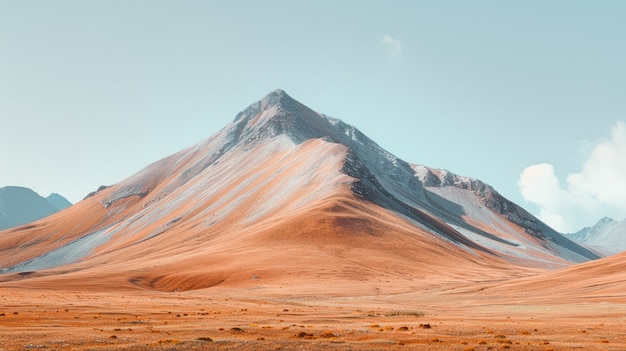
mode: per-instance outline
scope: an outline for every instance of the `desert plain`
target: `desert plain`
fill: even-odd
[[[492,283],[464,285],[459,281],[433,282],[430,288],[412,292],[395,285],[402,283],[389,281],[384,289],[395,292],[364,295],[362,286],[369,283],[355,283],[352,292],[344,282],[342,289],[327,293],[328,285],[263,285],[263,278],[255,279],[237,287],[220,287],[180,292],[166,292],[131,288],[115,292],[103,284],[100,289],[73,287],[20,287],[14,284],[0,287],[0,350],[50,349],[56,350],[380,350],[626,350],[626,300],[619,290],[612,295],[590,295],[582,297],[562,293],[558,296],[550,293],[550,280],[538,280],[534,289],[524,289],[527,285],[491,289]],[[549,293],[543,296],[536,294],[540,289]]]

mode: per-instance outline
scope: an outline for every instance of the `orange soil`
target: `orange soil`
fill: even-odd
[[[167,293],[143,290],[127,291],[123,293],[110,292],[103,286],[103,292],[67,290],[28,289],[8,287],[0,288],[0,350],[40,349],[79,350],[193,350],[198,349],[233,350],[290,350],[301,349],[372,350],[620,350],[626,349],[625,324],[626,301],[608,303],[601,299],[585,302],[570,301],[564,304],[555,301],[541,300],[521,302],[502,297],[496,298],[478,294],[425,291],[410,293],[361,296],[290,295],[289,286],[275,286],[241,289],[218,288],[179,293]]]

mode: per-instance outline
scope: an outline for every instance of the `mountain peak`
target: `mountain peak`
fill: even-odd
[[[284,102],[289,101],[293,101],[293,98],[287,94],[284,90],[280,89],[276,89],[268,94],[261,100],[263,104],[271,106],[274,105],[280,105]]]
[[[602,217],[595,226],[607,224],[610,224],[616,222],[613,218],[607,217]]]
[[[61,195],[56,193],[52,193],[47,197],[45,198],[50,204],[59,210],[61,210],[69,207],[73,204],[71,202]]]
[[[263,98],[249,106],[235,117],[233,128],[238,140],[263,140],[284,134],[297,144],[309,139],[326,137],[334,133],[332,125],[325,117],[295,100],[280,88],[271,92]]]
[[[260,100],[250,105],[244,110],[237,115],[234,121],[237,122],[246,117],[254,117],[263,111],[274,110],[292,110],[297,101],[290,96],[282,89],[276,89],[268,94]]]

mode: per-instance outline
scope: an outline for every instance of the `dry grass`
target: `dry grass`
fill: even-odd
[[[320,334],[320,337],[325,338],[329,338],[338,337],[333,332],[329,331],[325,331]]]
[[[424,313],[420,311],[406,310],[394,310],[387,314],[387,316],[391,317],[396,316],[408,316],[423,317]]]

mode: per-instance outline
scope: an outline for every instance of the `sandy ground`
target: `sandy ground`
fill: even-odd
[[[626,350],[626,303],[599,299],[590,301],[535,299],[515,302],[509,298],[480,295],[473,293],[454,293],[418,292],[393,295],[332,297],[308,295],[291,296],[282,292],[247,289],[209,289],[179,293],[167,293],[144,290],[117,292],[75,291],[2,287],[0,291],[0,350],[42,349],[61,350],[289,350],[316,349],[351,350]]]

